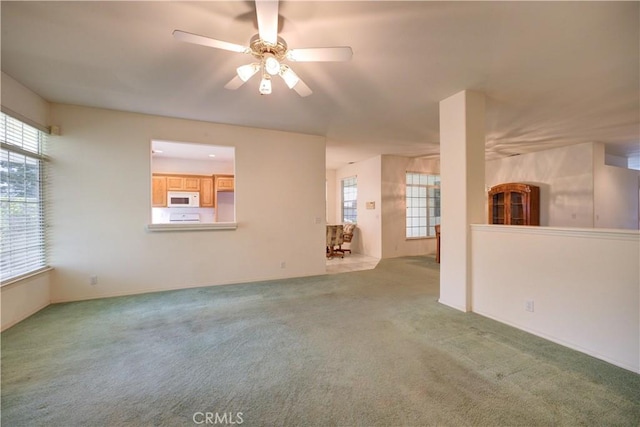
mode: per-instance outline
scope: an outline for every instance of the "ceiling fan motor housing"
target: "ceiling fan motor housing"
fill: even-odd
[[[277,44],[273,44],[266,42],[260,38],[258,33],[251,38],[249,47],[250,45],[251,54],[257,58],[262,59],[266,53],[271,53],[279,62],[286,58],[286,54],[288,50],[286,42],[280,37],[277,38]]]

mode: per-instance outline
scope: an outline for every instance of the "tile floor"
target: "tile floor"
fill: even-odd
[[[372,269],[376,267],[380,259],[356,253],[346,253],[343,258],[335,257],[326,260],[326,273],[331,274]]]

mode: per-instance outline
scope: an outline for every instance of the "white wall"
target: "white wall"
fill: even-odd
[[[351,249],[358,253],[381,258],[435,254],[435,238],[417,239],[406,239],[405,196],[406,182],[405,173],[408,171],[439,174],[439,161],[435,159],[416,159],[399,156],[383,155],[345,166],[337,170],[326,170],[326,177],[328,188],[328,223],[339,223],[341,216],[341,180],[356,175],[358,179],[358,224]],[[375,202],[375,209],[366,209],[366,202]]]
[[[357,209],[357,225],[350,248],[355,252],[378,258],[382,258],[381,217],[381,155],[370,159],[342,167],[336,171],[335,183],[336,199],[336,223],[341,222],[341,181],[345,178],[357,176]],[[375,209],[366,209],[366,202],[375,202]]]
[[[629,160],[628,158],[607,153],[605,153],[605,159],[604,163],[607,165],[611,166],[615,166],[623,168],[628,168]],[[604,146],[603,149],[604,151]]]
[[[336,170],[326,170],[326,224],[337,224],[337,218],[336,214],[337,210],[337,206],[340,202],[340,195],[338,190],[337,194],[337,188],[339,189],[339,184],[336,188]]]
[[[6,329],[26,318],[50,304],[50,278],[51,270],[41,273],[4,286],[0,289],[1,311],[1,331]]]
[[[234,175],[234,166],[232,162],[221,162],[213,160],[193,160],[170,158],[154,157],[152,161],[152,172],[169,174],[171,173],[201,175],[225,174]]]
[[[594,144],[594,227],[601,228],[640,229],[639,199],[640,171],[605,164],[607,156],[605,152],[604,144]]]
[[[16,117],[38,127],[45,128],[49,126],[50,106],[48,102],[21,84],[10,76],[2,72],[1,75],[1,103],[3,108],[7,108],[21,117]]]
[[[516,327],[630,370],[640,373],[640,236],[637,231],[620,230],[472,225],[473,266],[472,271],[472,311]],[[533,313],[525,310],[525,301],[533,301]]]
[[[602,228],[640,229],[639,207],[639,187],[640,171],[604,165],[600,165],[596,171],[594,183],[594,227]]]
[[[23,279],[1,288],[1,324],[0,329],[4,330],[48,305],[50,301],[50,273],[46,272],[35,276]],[[16,115],[20,119],[39,128],[46,128],[49,124],[49,103],[21,84],[3,72],[1,76],[1,94],[0,98],[3,110]]]
[[[483,183],[485,175],[485,94],[472,91],[462,91],[441,101],[439,105],[440,120],[441,192],[441,221],[440,286],[439,302],[462,311],[470,310],[471,291],[470,286],[472,253],[470,241],[470,224],[486,222],[486,212],[483,208],[486,198]]]
[[[638,187],[640,171],[607,165],[613,157],[605,153],[605,144],[589,142],[511,157],[488,161],[486,165],[486,183],[488,187],[507,182],[524,182],[540,186],[540,226],[614,228],[635,229],[639,228]]]
[[[382,204],[381,208],[382,220],[382,258],[406,256],[413,256],[431,254],[435,255],[436,242],[435,237],[422,239],[406,239],[406,172],[415,172],[429,174],[439,174],[439,159],[417,159],[398,156],[382,155],[382,175],[381,194]]]
[[[575,227],[594,227],[593,192],[593,143],[585,143],[571,146],[558,148],[511,157],[487,161],[485,172],[487,186],[491,187],[498,184],[512,182],[522,182],[540,186],[540,226]]]
[[[52,159],[50,231],[53,267],[51,297],[54,302],[181,288],[320,274],[325,272],[325,227],[321,220],[325,215],[325,140],[321,137],[65,105],[53,104],[52,123],[61,127],[62,135],[53,139],[50,155]],[[162,232],[150,232],[145,229],[150,220],[150,177],[149,144],[152,139],[235,146],[236,152],[236,194],[237,230]],[[98,286],[89,286],[89,277],[98,275]]]

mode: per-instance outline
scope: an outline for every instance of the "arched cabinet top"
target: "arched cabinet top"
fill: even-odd
[[[497,193],[516,192],[529,193],[533,191],[539,191],[539,187],[530,184],[522,183],[504,183],[491,187],[488,194],[492,195]]]

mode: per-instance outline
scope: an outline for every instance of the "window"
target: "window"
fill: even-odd
[[[357,177],[350,177],[342,180],[342,223],[357,223]]]
[[[406,238],[418,238],[431,236],[435,236],[435,225],[440,224],[440,177],[437,175],[431,175],[408,172],[406,174]]]
[[[0,156],[0,281],[5,282],[46,267],[44,220],[43,184],[44,157],[42,151],[46,135],[45,133],[5,114],[0,112],[0,141],[1,145]]]

